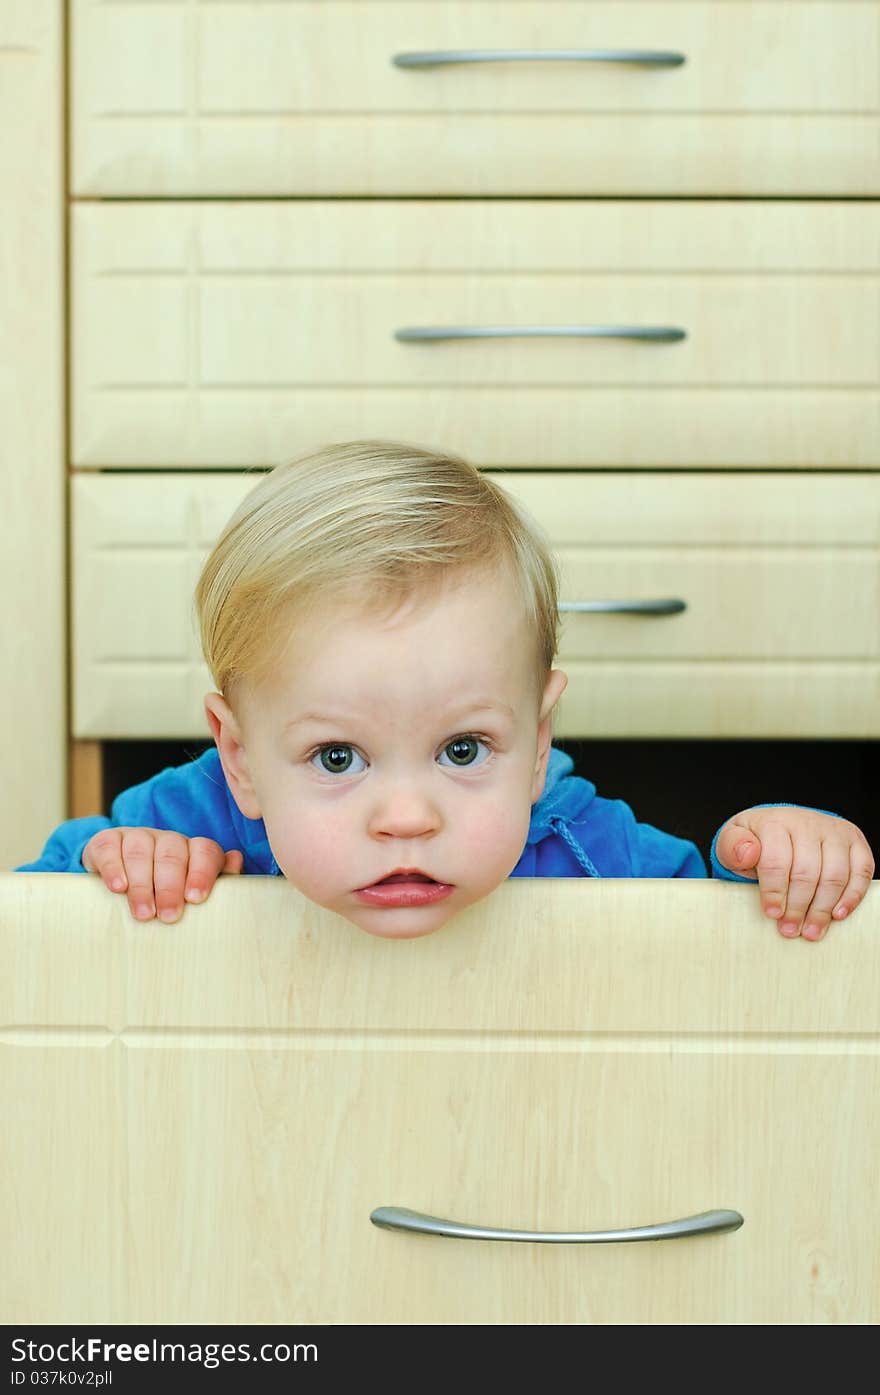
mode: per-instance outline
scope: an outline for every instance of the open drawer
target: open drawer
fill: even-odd
[[[880,1316],[875,1165],[880,1145],[880,917],[873,886],[859,911],[818,945],[783,940],[762,914],[753,888],[719,882],[530,880],[508,882],[432,936],[403,942],[374,938],[308,901],[285,880],[225,878],[175,926],[134,924],[125,903],[87,875],[0,875],[0,1106],[4,1120],[0,1245],[16,1262],[2,1267],[0,1306],[8,1323],[748,1323],[874,1323]],[[516,1230],[516,1239],[460,1238],[382,1228],[372,1213],[390,1205],[464,1224]],[[717,1233],[581,1243],[571,1235],[676,1221],[724,1210]]]

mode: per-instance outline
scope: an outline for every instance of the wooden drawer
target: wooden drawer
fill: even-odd
[[[404,941],[367,936],[278,878],[221,877],[204,906],[189,906],[180,925],[141,927],[94,876],[0,875],[0,1107],[4,1121],[0,1245],[17,1263],[1,1266],[0,1305],[8,1323],[872,1324],[879,1318],[876,1170],[880,1125],[876,1003],[880,986],[880,905],[872,888],[850,924],[834,927],[823,945],[784,941],[761,913],[754,888],[706,881],[510,880],[435,935]],[[518,1243],[404,1234],[369,1223],[374,1208],[403,1206],[463,1223],[553,1232],[625,1229],[727,1208],[745,1219],[735,1232],[648,1243]]]
[[[563,612],[559,664],[571,679],[557,711],[555,733],[562,737],[876,737],[880,731],[880,476],[818,474],[799,478],[788,475],[586,474],[500,473],[498,479],[544,527],[561,561],[563,605],[596,600],[684,600],[687,609],[677,614]],[[73,478],[73,734],[79,738],[207,737],[202,698],[214,686],[201,659],[191,597],[202,562],[234,509],[254,483],[253,475],[91,475]]]
[[[880,205],[834,203],[627,202],[447,201],[381,202],[82,204],[73,210],[73,457],[76,465],[159,467],[272,465],[317,441],[378,436],[408,439],[459,451],[487,466],[871,468],[880,464]],[[397,330],[438,326],[532,328],[585,327],[684,330],[678,343],[614,337],[498,337],[398,342]]]
[[[172,3],[139,5],[103,0],[72,0],[73,192],[78,195],[579,194],[843,195],[880,193],[880,69],[880,13],[875,3],[805,0],[576,3],[572,0],[456,4],[403,0],[399,3]],[[401,68],[392,61],[397,53],[467,51],[661,51],[685,55],[682,66],[577,60],[484,61]]]

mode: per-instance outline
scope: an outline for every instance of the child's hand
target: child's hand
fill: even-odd
[[[815,811],[796,807],[757,807],[738,813],[723,828],[716,843],[716,857],[727,869],[746,876],[751,868],[757,875],[764,911],[778,920],[782,935],[818,940],[822,939],[833,916],[838,921],[855,909],[864,896],[874,872],[874,858],[863,834],[854,823]]]
[[[112,892],[128,891],[128,901],[133,916],[140,920],[152,919],[157,910],[160,919],[167,922],[176,921],[182,913],[184,901],[201,901],[207,897],[218,875],[224,873],[241,874],[244,854],[236,849],[225,852],[217,842],[205,837],[190,838],[172,831],[139,827],[112,827],[98,831],[84,847],[81,860],[86,870],[97,872]]]

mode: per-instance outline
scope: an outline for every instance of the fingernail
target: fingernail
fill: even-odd
[[[114,891],[119,892],[125,889],[126,884],[122,878],[116,877],[111,883],[111,889]]]
[[[149,905],[141,904],[136,907],[136,916],[140,919],[147,919],[152,917],[153,913],[152,909]]]
[[[750,840],[742,840],[734,847],[734,854],[737,860],[741,860],[750,849],[752,845]]]
[[[788,922],[784,922],[779,928],[782,934],[787,937],[795,937],[798,933],[798,928],[796,923]]]
[[[766,912],[769,917],[778,918],[782,916],[783,912],[781,907],[768,907]]]
[[[159,918],[164,922],[174,922],[177,918],[177,912],[172,909],[165,909],[159,913]]]
[[[825,931],[820,927],[813,925],[809,925],[804,929],[803,934],[804,937],[810,940],[817,940],[821,938]]]
[[[200,902],[203,898],[204,894],[199,888],[191,888],[186,893],[186,900],[190,902]]]
[[[833,913],[834,917],[838,919],[844,918],[848,913],[848,908],[845,906],[840,906]]]

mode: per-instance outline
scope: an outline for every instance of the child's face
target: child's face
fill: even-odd
[[[270,684],[242,695],[240,724],[220,694],[208,694],[204,703],[233,796],[245,817],[264,819],[271,850],[283,875],[309,898],[375,935],[403,939],[430,933],[498,887],[515,867],[526,843],[532,805],[542,794],[550,745],[552,708],[568,682],[564,672],[552,670],[538,711],[533,685],[534,639],[507,579],[459,579],[418,606],[406,605],[388,621],[366,621],[354,606],[314,612],[298,629]],[[401,868],[416,868],[453,889],[444,899],[421,905],[376,905],[356,893]],[[501,705],[501,710],[484,710],[486,701]]]

